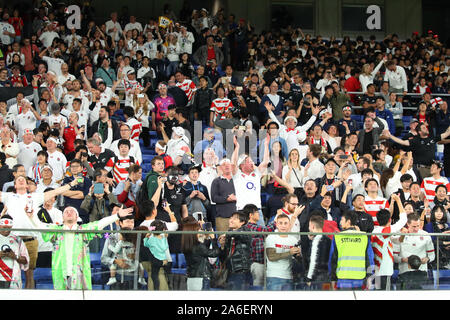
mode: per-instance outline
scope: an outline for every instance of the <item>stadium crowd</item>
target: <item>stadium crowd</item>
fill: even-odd
[[[431,30],[424,34],[415,31],[404,41],[393,33],[378,41],[374,36],[338,39],[306,34],[298,27],[277,28],[257,33],[250,23],[220,9],[214,16],[205,9],[192,10],[186,0],[178,16],[165,4],[163,13],[148,13],[152,18],[141,22],[124,7],[121,13],[113,12],[108,19],[98,20],[93,5],[82,5],[81,29],[67,29],[67,6],[43,0],[31,8],[6,6],[1,8],[0,101],[0,211],[0,288],[35,288],[34,269],[51,267],[54,289],[92,289],[90,252],[101,252],[103,284],[118,290],[132,290],[136,279],[150,290],[178,289],[170,279],[174,255],[186,258],[186,289],[191,290],[225,289],[244,290],[266,286],[268,290],[356,288],[387,289],[396,270],[401,281],[397,288],[416,289],[431,280],[438,250],[440,268],[450,268],[450,241],[430,237],[427,233],[450,233],[450,184],[445,175],[450,176],[450,118],[448,109],[450,50]],[[94,233],[101,230],[152,230],[142,239],[131,233]],[[214,234],[165,234],[174,231],[235,231],[217,238]],[[332,235],[282,235],[283,232],[336,233]],[[364,235],[370,233],[403,233],[396,236]],[[56,232],[60,230],[93,230],[79,233]],[[374,274],[378,280],[373,285],[366,281]],[[10,227],[27,230],[10,232]],[[42,233],[32,229],[52,229]]]

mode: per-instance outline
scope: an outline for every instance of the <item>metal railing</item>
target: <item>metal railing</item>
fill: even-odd
[[[136,234],[136,242],[134,264],[140,264],[139,258],[141,247],[141,241],[146,234],[158,233],[157,231],[135,230],[64,230],[58,229],[54,230],[46,229],[11,229],[12,232],[20,231],[24,231],[36,233],[38,232],[67,233],[81,233],[97,234],[99,239],[104,237],[102,235],[119,233],[128,234]],[[263,232],[241,231],[164,231],[167,235],[199,234],[232,235],[248,235],[261,237],[273,234],[284,235],[293,235],[297,237],[315,235],[332,235],[335,233],[289,232],[284,233],[280,232]],[[442,264],[440,260],[441,256],[440,249],[440,244],[441,238],[449,238],[450,234],[430,233],[426,236],[435,237],[433,241],[435,247],[436,257],[429,274],[430,285],[426,288],[431,289],[440,289],[440,276],[443,271],[446,277],[450,282],[450,274],[440,269]],[[405,236],[405,234],[399,233],[367,233],[368,236],[378,235],[379,236]],[[138,283],[139,273],[134,271],[133,289],[137,291],[140,287]],[[98,273],[109,272],[107,271],[101,271],[97,267],[92,273],[92,277],[102,275]],[[186,267],[180,269],[177,260],[177,266],[172,270],[179,271],[185,274]],[[266,278],[264,275],[264,286],[255,289],[266,290]],[[264,270],[266,270],[266,266],[267,258],[266,253],[264,250]],[[409,236],[417,236],[424,237],[424,234],[406,234]],[[108,288],[103,282],[100,287],[104,290]],[[352,233],[346,233],[346,235],[352,235]],[[150,273],[147,280],[150,281]],[[362,235],[359,232],[354,234]],[[102,252],[102,247],[99,252]]]

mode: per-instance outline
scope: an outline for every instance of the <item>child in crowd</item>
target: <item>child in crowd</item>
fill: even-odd
[[[171,263],[168,262],[167,253],[169,247],[167,239],[167,234],[156,232],[153,234],[148,234],[144,240],[144,246],[148,247],[151,253],[150,257],[151,263],[151,277],[153,281],[154,287],[155,290],[159,290],[159,282],[158,275],[161,267],[165,269],[166,274],[170,273],[171,269]],[[163,231],[167,230],[165,223],[159,220],[156,220],[151,223],[149,230],[152,231]]]
[[[123,259],[124,263],[128,265],[130,269],[134,269],[133,266],[140,261],[134,259],[135,248],[132,237],[137,235],[131,234],[127,234],[119,233],[119,240],[115,245],[113,244],[110,245],[109,249],[116,254],[115,259]],[[112,264],[110,268],[110,277],[106,285],[111,286],[117,282],[116,277],[117,264]],[[139,276],[138,283],[145,286],[147,283],[144,277],[144,270],[142,264],[139,264]]]

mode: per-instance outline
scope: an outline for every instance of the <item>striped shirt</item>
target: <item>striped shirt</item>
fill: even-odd
[[[364,211],[373,217],[374,225],[377,226],[379,225],[376,215],[382,209],[389,209],[389,203],[385,198],[379,197],[379,196],[373,199],[368,196],[366,196],[364,202]]]
[[[186,79],[181,83],[176,83],[176,86],[183,90],[185,93],[187,97],[189,102],[190,102],[192,98],[194,93],[197,89],[195,85],[191,80],[187,79]]]
[[[424,192],[428,201],[433,202],[435,197],[435,191],[437,186],[441,185],[445,185],[447,189],[447,193],[450,194],[450,184],[447,178],[445,177],[440,177],[436,179],[432,177],[428,177],[423,179],[421,186],[422,191]]]
[[[371,238],[373,253],[374,251],[374,260],[376,267],[376,274],[382,276],[391,276],[393,273],[394,262],[393,249],[393,245],[390,235],[383,236],[379,235],[373,235]],[[393,225],[385,226],[387,227],[378,226],[374,227],[373,233],[396,233],[400,231],[405,225],[407,221],[407,217],[406,213],[402,213],[398,222]]]
[[[221,98],[217,98],[213,100],[211,104],[210,111],[214,112],[214,122],[217,118],[221,118],[219,119],[222,120],[226,119],[225,113],[229,110],[228,109],[233,107],[232,101],[230,99],[226,98],[220,99]]]
[[[123,157],[119,155],[119,156],[112,158],[110,158],[105,167],[105,168],[108,172],[112,170],[113,179],[117,184],[121,181],[123,181],[127,179],[129,174],[128,169],[131,165],[135,163],[134,158],[132,157],[126,156],[128,157]],[[135,164],[139,164],[138,162]]]
[[[139,142],[139,137],[142,131],[142,123],[137,120],[138,119],[133,118],[129,118],[126,123],[131,129],[131,136],[130,138],[138,142]]]

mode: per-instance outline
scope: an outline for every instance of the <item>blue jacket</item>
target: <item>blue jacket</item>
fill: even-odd
[[[390,133],[394,135],[395,133],[395,123],[392,112],[386,109],[382,110],[384,111],[379,111],[377,108],[376,112],[376,116],[383,119],[387,121]]]
[[[267,95],[264,95],[261,100],[260,106],[259,107],[259,111],[264,115],[263,118],[267,119],[269,116],[266,108],[265,107],[265,102],[268,101],[269,101],[272,105],[273,103]],[[285,111],[284,102],[285,102],[281,95],[278,103],[275,107],[275,110],[273,110],[274,115],[278,116],[283,111]]]

